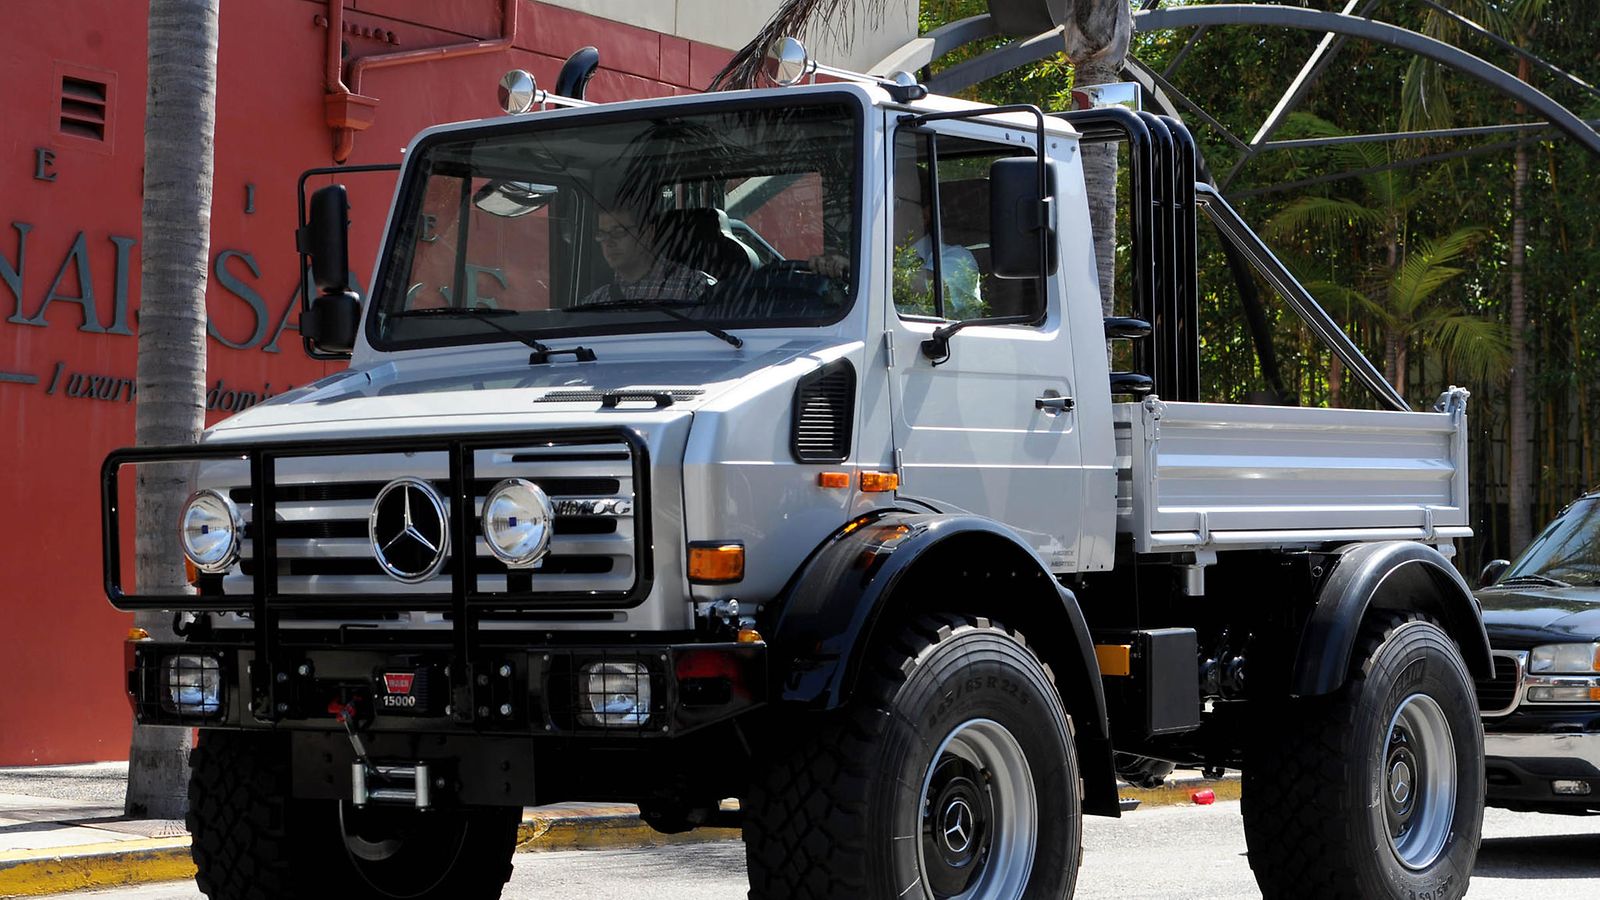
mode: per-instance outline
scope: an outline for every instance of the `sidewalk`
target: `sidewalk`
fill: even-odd
[[[189,855],[189,836],[181,820],[129,820],[122,817],[127,763],[114,763],[0,769],[0,898],[32,896],[81,889],[190,878],[194,871]],[[660,835],[637,818],[637,808],[629,805],[558,804],[526,809],[518,840],[518,852],[646,847],[665,843],[738,839],[737,829],[706,828],[680,835]],[[1125,808],[1190,803],[1196,790],[1212,790],[1217,801],[1239,798],[1239,783],[1236,773],[1215,781],[1202,780],[1197,773],[1180,770],[1165,786],[1151,790],[1122,788]]]

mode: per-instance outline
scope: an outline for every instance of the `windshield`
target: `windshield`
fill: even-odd
[[[1585,498],[1577,501],[1563,514],[1550,523],[1497,583],[1504,583],[1514,578],[1539,576],[1575,585],[1600,583],[1600,498]]]
[[[369,326],[369,339],[381,349],[625,332],[732,329],[824,324],[839,319],[850,306],[855,266],[858,129],[855,105],[834,101],[807,105],[719,107],[713,111],[638,112],[635,117],[582,117],[454,135],[420,147],[395,225],[393,265],[385,276]]]

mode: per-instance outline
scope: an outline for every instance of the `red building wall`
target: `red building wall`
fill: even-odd
[[[144,4],[124,0],[65,0],[11,5],[0,39],[0,341],[0,459],[5,501],[0,531],[0,766],[125,758],[130,718],[122,690],[121,642],[132,619],[109,608],[100,581],[98,466],[108,450],[132,443],[140,241],[140,203],[146,73]],[[324,120],[327,3],[316,0],[223,0],[221,7],[210,284],[208,290],[208,422],[334,370],[303,357],[296,325],[295,184],[300,171],[332,164],[333,137]],[[725,50],[526,0],[520,0],[512,50],[370,70],[360,92],[379,99],[374,124],[357,135],[349,164],[396,161],[413,133],[431,124],[499,114],[494,86],[507,69],[522,66],[550,87],[564,57],[587,43],[600,49],[602,68],[590,84],[590,99],[611,100],[685,93],[705,84],[730,55]],[[502,0],[345,0],[346,58],[499,37]],[[393,186],[391,174],[338,177],[352,190],[352,263],[365,284]],[[104,133],[80,123],[93,117],[103,93]]]

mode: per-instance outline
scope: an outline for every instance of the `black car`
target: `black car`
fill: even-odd
[[[1485,567],[1477,594],[1494,654],[1495,678],[1476,683],[1484,726],[1488,805],[1520,810],[1574,813],[1600,809],[1600,494],[1599,490],[1581,497],[1554,519],[1513,564],[1499,559]]]

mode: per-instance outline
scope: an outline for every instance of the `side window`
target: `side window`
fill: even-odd
[[[901,316],[928,317],[954,321],[1026,314],[1038,308],[1037,285],[1032,279],[998,279],[990,266],[989,167],[997,160],[1029,153],[1025,149],[946,135],[901,131],[896,136],[891,237],[893,241],[893,299]]]

